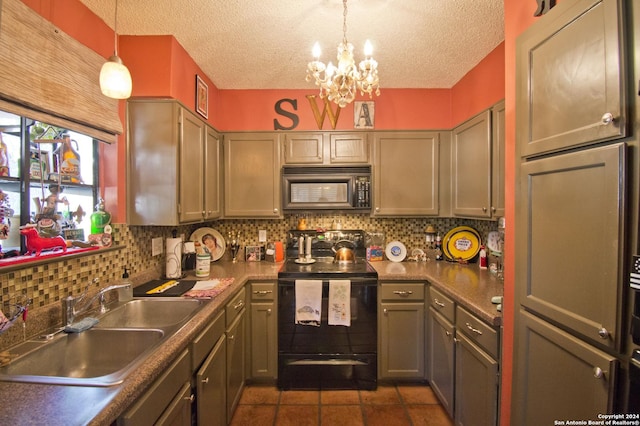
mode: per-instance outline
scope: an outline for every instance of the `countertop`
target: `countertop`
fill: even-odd
[[[275,280],[282,263],[254,262],[217,262],[212,264],[210,277],[222,278],[233,277],[234,283],[221,294],[209,302],[188,322],[176,333],[167,339],[145,365],[119,385],[107,387],[64,386],[0,382],[0,424],[95,425],[110,425],[137,399],[170,364],[175,357],[207,326],[209,322],[247,281],[264,280]],[[480,270],[476,264],[464,265],[441,262],[407,262],[397,263],[383,261],[371,263],[378,272],[381,283],[397,280],[426,281],[490,324],[500,326],[502,317],[490,300],[492,296],[502,295],[502,282],[485,270]]]

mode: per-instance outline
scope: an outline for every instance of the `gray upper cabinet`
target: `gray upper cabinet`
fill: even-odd
[[[283,135],[283,151],[285,164],[314,164],[318,165],[361,164],[368,164],[370,159],[370,146],[367,133],[359,132],[332,133],[326,132],[290,132]]]
[[[231,133],[225,135],[224,146],[225,181],[224,186],[224,216],[229,218],[238,217],[271,218],[282,218],[281,212],[280,151],[278,133]]]
[[[451,149],[452,163],[451,183],[452,187],[452,211],[455,216],[490,218],[492,214],[491,184],[492,180],[491,175],[491,149],[492,139],[491,110],[486,110],[463,123],[454,129],[452,133]]]
[[[221,214],[221,144],[219,135],[195,114],[174,100],[143,99],[132,99],[127,102],[127,136],[128,164],[127,169],[128,225],[146,225],[169,226],[218,218]]]
[[[581,334],[592,343],[620,350],[621,340],[616,319],[622,291],[623,252],[625,231],[623,217],[626,190],[624,184],[626,151],[623,143],[529,161],[522,164],[517,209],[516,278],[519,303],[530,310]]]
[[[373,169],[374,207],[373,216],[412,216],[423,215],[436,216],[439,212],[439,147],[440,135],[436,132],[395,132],[383,133],[374,133],[374,160]]]
[[[492,122],[492,170],[491,177],[492,181],[491,200],[491,213],[493,217],[499,217],[504,216],[505,212],[505,102],[503,101],[494,106],[491,110]]]
[[[539,21],[536,31],[529,31],[520,36],[517,57],[517,133],[521,156],[526,157],[625,136],[624,81],[621,48],[621,26],[619,22],[619,0],[578,0],[547,15]]]

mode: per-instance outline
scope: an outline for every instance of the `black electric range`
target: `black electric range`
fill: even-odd
[[[278,273],[278,386],[282,389],[375,389],[377,385],[377,273],[365,259],[365,231],[289,231],[287,259]],[[318,326],[295,324],[296,306],[296,284],[297,280],[315,280],[322,289],[321,317]],[[350,325],[329,325],[327,318],[330,286],[333,280],[350,280]],[[352,241],[356,257],[355,263],[334,262],[334,253],[331,249],[338,241]],[[300,236],[312,238],[311,258],[313,263],[296,263],[300,256]]]

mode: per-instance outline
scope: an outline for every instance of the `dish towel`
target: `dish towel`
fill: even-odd
[[[233,283],[234,278],[222,278],[218,279],[197,282],[192,289],[183,294],[183,297],[189,298],[208,299],[212,299],[221,293]]]
[[[351,281],[347,280],[329,280],[328,312],[328,325],[334,325],[351,326],[350,298]]]
[[[319,328],[321,320],[322,298],[322,280],[295,280],[295,299],[296,303],[295,310],[295,324],[318,326]]]

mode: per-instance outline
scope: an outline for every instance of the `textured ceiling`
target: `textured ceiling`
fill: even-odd
[[[173,35],[219,89],[305,89],[314,85],[305,81],[306,65],[311,58],[311,48],[317,40],[324,50],[320,60],[336,62],[336,47],[342,38],[343,5],[341,0],[118,0],[118,33],[122,35]],[[504,39],[503,0],[348,0],[347,39],[354,45],[355,59],[360,62],[365,39],[370,39],[374,46],[374,58],[378,61],[381,88],[450,88]],[[115,0],[80,0],[110,26],[114,27]]]

